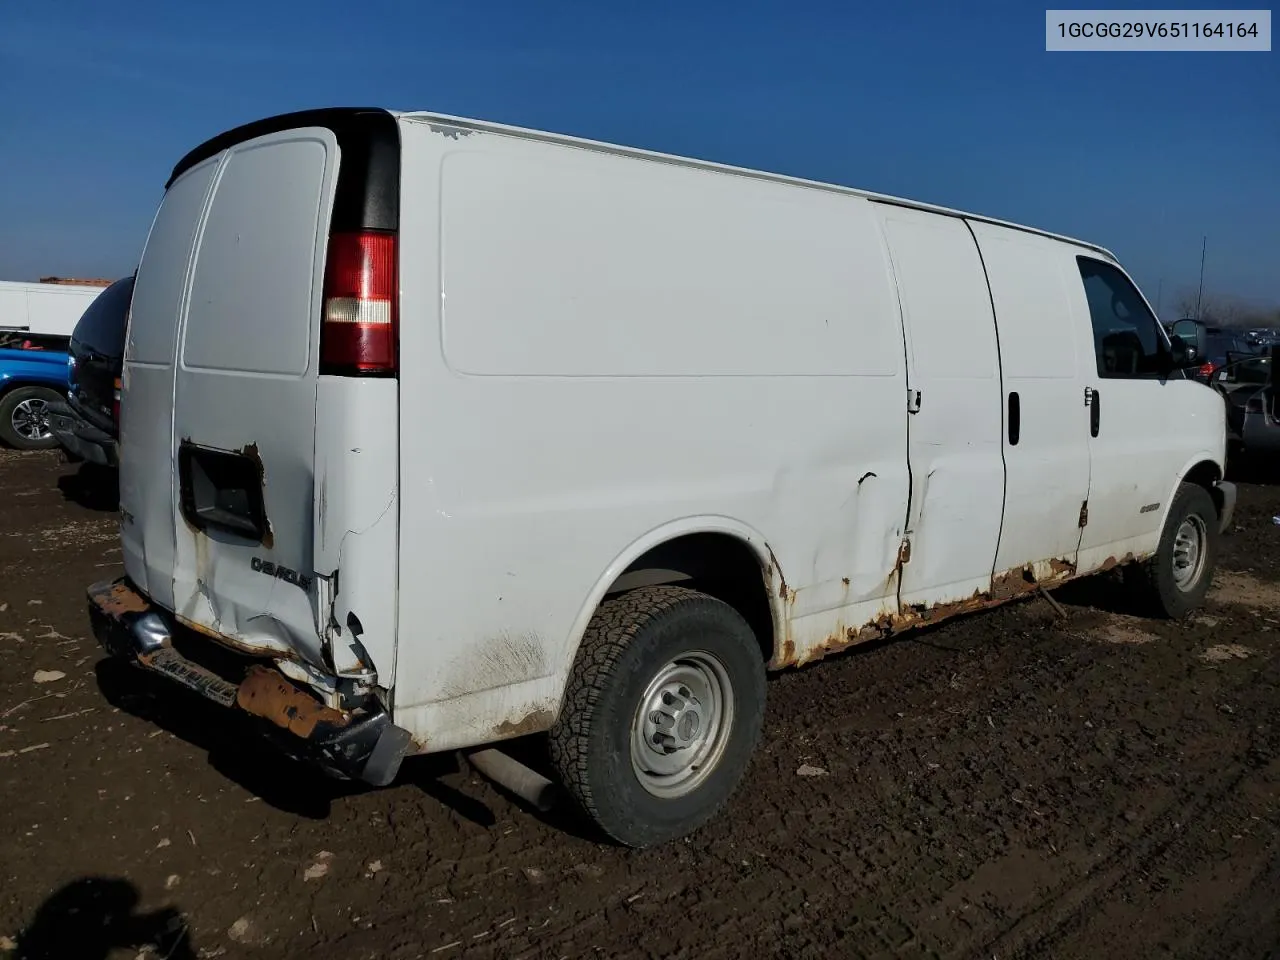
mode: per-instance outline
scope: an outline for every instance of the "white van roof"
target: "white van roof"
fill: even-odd
[[[1115,254],[1100,245],[1044,230],[991,217],[912,200],[839,185],[635,148],[532,129],[426,111],[389,111],[392,115],[405,120],[430,124],[436,123],[453,128],[503,134],[623,156],[731,174],[833,192],[955,217],[960,217],[1026,232],[1090,249],[1115,262]]]

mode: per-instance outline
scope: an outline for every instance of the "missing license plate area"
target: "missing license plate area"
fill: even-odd
[[[180,497],[183,516],[198,530],[218,529],[257,542],[263,542],[267,529],[259,460],[244,453],[215,450],[184,442],[179,447]]]

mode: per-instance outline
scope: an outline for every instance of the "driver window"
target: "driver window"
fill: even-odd
[[[1117,268],[1104,262],[1078,256],[1078,264],[1089,308],[1094,338],[1098,375],[1107,378],[1148,378],[1161,375],[1163,343],[1157,331],[1158,323],[1134,286]]]

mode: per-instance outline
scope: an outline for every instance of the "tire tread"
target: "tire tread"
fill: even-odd
[[[674,607],[704,595],[687,588],[661,585],[638,588],[603,602],[590,621],[571,670],[559,719],[550,732],[549,741],[551,758],[565,787],[592,820],[601,822],[588,777],[588,739],[595,709],[618,661],[641,629]]]

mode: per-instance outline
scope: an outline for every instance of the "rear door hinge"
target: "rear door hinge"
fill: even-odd
[[[1082,502],[1079,515],[1078,525],[1081,529],[1086,526],[1088,521],[1088,502],[1086,500]]]
[[[908,388],[907,395],[907,412],[913,414],[919,412],[921,407],[922,395],[920,390]]]

